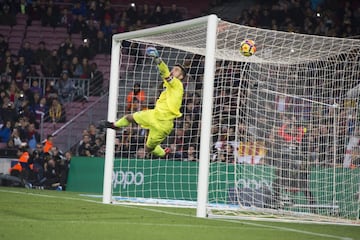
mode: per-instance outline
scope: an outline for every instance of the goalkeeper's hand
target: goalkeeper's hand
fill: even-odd
[[[150,57],[154,58],[154,59],[156,63],[156,64],[160,64],[161,60],[159,56],[159,53],[155,47],[148,47],[146,50],[146,55]]]
[[[157,58],[159,57],[159,54],[156,48],[154,47],[148,47],[146,50],[146,55],[150,57]]]

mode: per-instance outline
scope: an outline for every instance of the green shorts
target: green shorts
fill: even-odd
[[[152,108],[151,110],[145,110],[133,113],[133,117],[137,124],[139,124],[142,128],[149,129],[148,138],[147,136],[146,146],[152,149],[154,149],[156,146],[161,144],[171,132],[173,128],[173,120],[161,120],[157,119],[155,112]]]

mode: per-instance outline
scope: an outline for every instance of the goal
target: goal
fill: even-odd
[[[196,207],[198,217],[229,217],[234,218],[353,223],[359,223],[360,166],[359,135],[359,104],[360,86],[357,86],[360,75],[360,40],[324,37],[268,30],[238,25],[218,19],[215,14],[187,21],[114,35],[112,43],[111,68],[109,88],[108,121],[112,121],[128,113],[153,107],[161,88],[161,81],[155,63],[143,54],[147,46],[154,46],[159,50],[161,57],[170,67],[176,63],[182,63],[188,70],[188,77],[183,81],[184,87],[183,116],[175,121],[174,130],[162,145],[171,147],[172,152],[165,160],[144,154],[146,131],[134,125],[117,132],[108,128],[107,133],[103,194],[103,203],[133,203]],[[242,56],[239,51],[240,43],[245,39],[254,40],[258,51],[251,57]],[[146,98],[138,99],[128,97],[136,82],[145,93]]]

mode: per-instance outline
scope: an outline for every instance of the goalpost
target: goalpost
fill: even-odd
[[[127,113],[153,107],[161,89],[160,80],[155,64],[143,54],[146,47],[155,46],[169,67],[176,63],[183,63],[188,69],[189,75],[184,81],[183,116],[175,121],[174,130],[162,145],[171,147],[172,153],[165,159],[144,155],[146,131],[136,126],[130,126],[118,132],[108,129],[107,134],[103,192],[103,203],[133,203],[196,207],[198,217],[233,217],[237,218],[329,222],[340,223],[359,223],[360,165],[358,107],[359,94],[357,82],[360,75],[359,56],[360,40],[323,37],[261,29],[243,26],[220,20],[214,14],[192,20],[120,34],[113,35],[109,91],[108,120],[113,121]],[[252,57],[243,57],[238,50],[243,39],[255,40],[257,51]],[[127,96],[136,82],[146,94],[145,100],[132,99],[127,103]]]

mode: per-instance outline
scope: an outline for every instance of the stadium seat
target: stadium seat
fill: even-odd
[[[11,27],[9,26],[4,25],[0,25],[0,34],[4,35],[5,38],[9,37],[11,29]]]
[[[27,23],[28,16],[24,14],[17,14],[16,16],[16,20],[18,25],[26,25]]]
[[[14,37],[18,37],[23,38],[24,36],[24,31],[22,30],[16,30],[12,29],[12,31],[10,33],[10,38]]]

